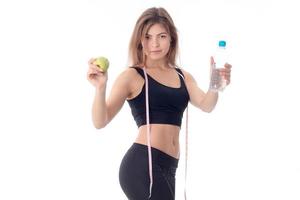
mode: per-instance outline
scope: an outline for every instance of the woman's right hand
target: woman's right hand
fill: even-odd
[[[107,82],[108,76],[107,77],[107,72],[102,71],[97,65],[93,64],[96,59],[95,58],[91,58],[88,62],[89,68],[88,67],[87,77],[88,81],[97,89],[100,89],[105,88]]]

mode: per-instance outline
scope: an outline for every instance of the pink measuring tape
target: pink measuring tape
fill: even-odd
[[[145,67],[143,67],[143,69],[145,80],[145,88],[146,108],[146,113],[147,133],[147,142],[148,150],[149,170],[149,174],[150,182],[149,191],[149,195],[148,199],[150,199],[152,194],[153,179],[152,166],[152,162],[151,143],[151,131],[150,126],[149,107],[149,95],[148,78]],[[185,200],[187,200],[186,184],[187,182],[187,170],[188,150],[188,106],[186,109],[186,128],[185,147],[185,177],[184,196]],[[184,80],[184,76],[176,71],[183,79]]]

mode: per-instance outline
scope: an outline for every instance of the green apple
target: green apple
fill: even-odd
[[[99,57],[97,58],[96,58],[93,64],[97,65],[97,66],[105,72],[106,72],[109,67],[109,62],[107,58],[103,57]]]

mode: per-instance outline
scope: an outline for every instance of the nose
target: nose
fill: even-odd
[[[157,38],[154,38],[152,41],[152,47],[158,47],[159,46],[159,42]]]

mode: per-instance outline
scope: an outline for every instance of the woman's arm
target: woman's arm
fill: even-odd
[[[106,83],[100,87],[96,87],[95,91],[95,95],[92,107],[92,118],[94,126],[98,129],[103,128],[107,125],[120,110],[124,103],[126,99],[130,94],[130,80],[133,80],[134,72],[133,74],[132,69],[127,69],[119,75],[115,81],[113,85],[109,96],[107,100],[106,97]]]
[[[204,91],[199,88],[195,80],[191,74],[183,70],[183,72],[185,76],[185,83],[186,83],[190,98],[190,102],[195,106],[206,112],[210,112],[214,109],[216,104],[217,104],[218,98],[218,92],[213,91],[209,90],[205,93]],[[230,64],[226,63],[223,68],[219,70],[220,75],[224,77],[227,83],[227,86],[230,82],[231,68],[232,67]],[[214,61],[212,57],[211,58],[211,65],[213,65]]]
[[[191,104],[199,108],[205,112],[211,112],[214,108],[218,100],[218,93],[209,90],[205,93],[203,90],[198,87],[197,83],[191,74],[183,70],[182,70],[185,76],[185,81],[188,91],[190,98],[190,99]]]

